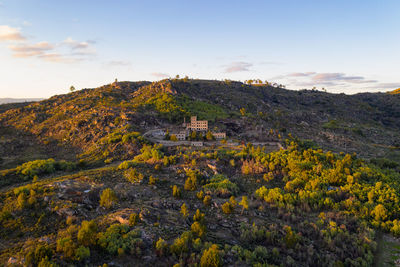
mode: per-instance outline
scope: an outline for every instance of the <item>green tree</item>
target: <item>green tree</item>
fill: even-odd
[[[76,90],[74,86],[71,86],[70,88],[70,92],[74,92]]]
[[[242,116],[245,116],[246,112],[246,109],[244,108],[242,108],[239,110]]]

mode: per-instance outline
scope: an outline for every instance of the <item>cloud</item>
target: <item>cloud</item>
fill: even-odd
[[[151,73],[151,75],[159,78],[166,78],[171,77],[167,74],[158,72],[153,72],[155,73]]]
[[[344,81],[352,83],[367,83],[376,82],[378,81],[366,80],[364,77],[360,76],[347,76],[343,73],[318,73],[312,76],[312,81],[313,81],[317,83],[323,83],[333,81]]]
[[[0,25],[0,41],[22,41],[26,39],[27,38],[23,36],[18,28],[13,28],[7,25]]]
[[[114,67],[123,66],[131,66],[132,64],[132,63],[128,61],[123,61],[116,60],[112,61],[107,62],[107,64],[105,65],[112,66],[116,66]]]
[[[54,46],[49,43],[44,41],[45,42],[41,42],[34,44],[30,44],[12,45],[8,46],[10,47],[8,48],[14,52],[14,57],[24,58],[42,55],[47,51],[53,50]]]
[[[232,63],[226,66],[225,67],[225,72],[229,73],[245,71],[251,71],[248,69],[254,65],[252,63],[244,62],[232,62]]]
[[[65,44],[71,47],[71,49],[77,50],[81,49],[85,49],[89,47],[89,43],[87,42],[81,42],[74,40],[70,37],[67,38],[67,39],[63,41],[63,44]]]
[[[376,80],[369,80],[362,76],[354,76],[348,75],[344,73],[328,73],[306,72],[293,72],[295,73],[290,73],[286,75],[277,76],[272,79],[282,80],[282,79],[290,81],[297,86],[312,86],[316,85],[335,86],[346,86],[346,84],[373,84],[379,82]],[[290,80],[290,78],[296,78],[296,80]]]
[[[71,53],[74,55],[83,56],[92,55],[96,54],[96,50],[91,46],[96,42],[92,40],[85,41],[83,42],[77,41],[75,40],[70,37],[69,37],[61,43],[64,45],[68,46],[71,50]]]
[[[308,77],[316,74],[316,72],[294,72],[296,73],[291,73],[285,76],[292,77]]]
[[[57,46],[45,41],[33,44],[25,43],[17,45],[10,45],[8,48],[13,52],[13,56],[19,58],[29,58],[34,57],[48,62],[67,63],[72,63],[84,60],[80,57],[75,54],[63,54],[57,51],[56,50]]]
[[[49,62],[66,63],[71,63],[80,61],[82,59],[77,58],[73,58],[64,56],[58,53],[44,53],[39,55],[38,54],[38,58],[42,59]]]

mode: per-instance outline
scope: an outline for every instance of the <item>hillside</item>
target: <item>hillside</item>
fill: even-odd
[[[267,86],[252,86],[238,82],[178,79],[153,82],[121,82],[56,96],[36,103],[0,105],[0,159],[0,265],[17,266],[311,266],[393,266],[400,252],[400,149],[400,95],[380,94],[339,95],[315,91],[294,91]],[[145,133],[155,129],[175,128],[191,115],[208,120],[211,129],[227,132],[227,140],[209,140],[206,146],[164,146],[152,143]],[[284,148],[272,152],[254,144],[268,141],[279,142]]]
[[[99,159],[99,156],[87,155],[93,148],[99,146],[102,139],[118,132],[136,131],[141,132],[157,127],[182,123],[184,116],[196,115],[200,118],[212,121],[234,139],[246,141],[261,141],[270,139],[269,133],[271,129],[279,133],[285,139],[289,133],[301,139],[310,139],[325,149],[339,152],[356,153],[366,158],[385,157],[400,161],[399,143],[400,137],[400,95],[374,94],[369,93],[353,95],[333,94],[315,91],[294,91],[264,86],[251,86],[236,82],[175,79],[156,82],[120,82],[117,87],[111,84],[94,89],[87,89],[64,95],[55,96],[50,99],[0,113],[0,124],[9,132],[7,144],[11,145],[16,142],[24,142],[25,138],[19,134],[31,134],[42,143],[56,142],[59,148],[68,147],[81,152],[86,151],[86,155],[81,157],[90,160]],[[117,159],[126,159],[126,148],[115,147],[109,152]],[[11,161],[8,166],[12,166],[12,154],[0,152],[4,164]],[[246,113],[242,116],[239,110],[244,108]]]

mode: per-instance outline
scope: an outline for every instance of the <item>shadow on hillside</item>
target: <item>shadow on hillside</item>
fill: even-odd
[[[25,162],[40,159],[44,159],[53,158],[57,160],[75,161],[77,155],[81,151],[77,148],[63,145],[54,139],[45,144],[39,140],[39,138],[34,135],[12,127],[6,126],[0,126],[0,170],[3,169],[13,168]]]

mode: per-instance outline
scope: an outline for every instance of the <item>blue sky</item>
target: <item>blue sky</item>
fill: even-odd
[[[96,87],[117,80],[157,80],[178,75],[196,78],[245,80],[255,78],[285,84],[289,89],[325,88],[330,92],[342,92],[346,93],[387,91],[400,87],[399,63],[400,59],[400,1],[394,0],[378,1],[361,0],[311,1],[290,0],[274,1],[205,0],[201,1],[188,0],[106,1],[101,0],[69,1],[0,0],[0,97],[46,97],[67,92],[72,84],[78,89]]]

